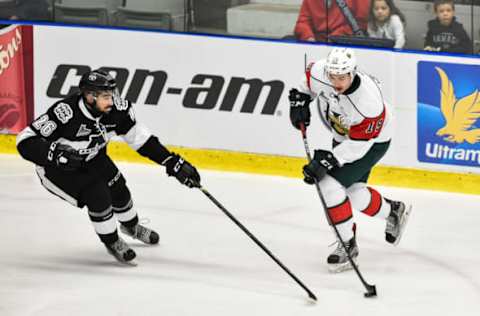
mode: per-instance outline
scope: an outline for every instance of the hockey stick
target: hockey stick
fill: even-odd
[[[299,285],[307,292],[310,299],[317,302],[317,297],[292,273],[287,267],[283,265],[283,263],[272,254],[270,250],[265,247],[251,232],[230,213],[222,204],[209,193],[206,189],[199,185],[199,189],[223,212],[240,228],[273,260]]]
[[[377,296],[376,287],[375,285],[371,285],[366,282],[360,272],[357,266],[351,257],[347,249],[345,244],[340,235],[336,226],[332,224],[332,223],[325,200],[320,188],[319,183],[315,180],[315,186],[326,216],[329,223],[332,226],[335,233],[346,253],[349,261],[357,275],[366,289],[368,291],[363,295],[366,297],[373,297]],[[302,122],[300,125],[304,146],[306,153],[309,164],[312,160],[312,159],[306,133],[306,128]]]

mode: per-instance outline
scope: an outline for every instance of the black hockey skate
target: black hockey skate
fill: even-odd
[[[407,206],[402,202],[398,201],[393,201],[386,199],[391,206],[391,211],[387,219],[385,234],[386,241],[394,245],[398,245],[402,236],[412,208],[411,204]]]
[[[109,244],[105,244],[105,246],[110,254],[116,258],[119,262],[128,264],[135,265],[132,261],[136,256],[136,254],[123,239],[119,237],[118,240],[113,243]]]
[[[332,254],[328,255],[327,262],[329,266],[329,271],[333,273],[339,273],[353,268],[349,260],[346,252],[340,241],[337,240],[337,247]],[[356,241],[356,236],[354,235],[348,242],[344,242],[347,250],[350,256],[355,263],[357,263],[356,260],[359,254],[359,250]]]
[[[152,230],[140,224],[138,224],[133,227],[127,227],[123,225],[120,225],[120,228],[123,233],[133,238],[133,239],[137,239],[141,241],[146,244],[152,244],[150,245],[157,244],[159,241],[159,234]]]

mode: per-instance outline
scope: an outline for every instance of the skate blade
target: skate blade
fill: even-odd
[[[136,267],[138,265],[133,259],[130,261],[121,260],[117,258],[114,258],[118,260],[116,261],[121,264],[123,266]]]
[[[112,257],[116,259],[116,261],[122,265],[134,267],[138,265],[137,264],[134,260],[135,258],[129,261],[126,261],[122,258],[118,257],[114,254],[110,252],[108,252]]]
[[[134,267],[136,267],[138,265],[135,261],[131,260],[133,261],[123,262],[121,263],[125,265],[127,266]]]
[[[134,236],[122,231],[123,234],[127,236],[133,240],[138,241],[145,245],[152,246],[157,246],[159,243],[160,242],[152,243],[148,241],[148,242]]]
[[[407,223],[411,212],[413,207],[412,206],[411,204],[407,206],[403,216],[402,217],[400,221],[400,229],[399,234],[396,239],[393,245],[396,246],[399,244],[401,239]]]
[[[346,261],[348,262],[337,264],[328,264],[329,272],[334,274],[339,273],[353,269],[353,266],[351,265],[350,261]],[[358,267],[357,259],[355,258],[352,259],[356,266]]]

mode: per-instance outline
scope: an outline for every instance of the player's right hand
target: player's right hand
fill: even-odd
[[[301,92],[296,89],[292,89],[289,91],[290,111],[290,118],[292,125],[299,130],[302,123],[306,128],[310,123],[310,118],[311,116],[309,106],[311,99],[310,95]]]
[[[331,152],[329,151],[319,149],[314,151],[314,157],[308,164],[303,167],[304,182],[308,184],[313,184],[323,179],[327,173],[329,171],[338,166],[339,164],[337,160]]]
[[[195,167],[185,160],[177,154],[173,153],[165,163],[167,175],[176,177],[179,182],[191,188],[196,187],[200,187],[200,176],[198,172]]]
[[[57,142],[52,142],[49,148],[47,156],[47,160],[51,162],[55,166],[65,171],[73,171],[78,169],[82,166],[83,162],[83,158],[74,148],[70,146],[65,144],[61,144]]]

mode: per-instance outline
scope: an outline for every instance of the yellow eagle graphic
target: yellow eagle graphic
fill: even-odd
[[[480,116],[480,95],[477,89],[473,93],[458,100],[456,99],[452,83],[444,71],[440,67],[435,67],[441,79],[441,89],[440,93],[441,105],[441,111],[445,119],[446,124],[436,132],[436,135],[443,136],[444,140],[453,143],[461,143],[466,142],[473,144],[480,141],[480,128],[471,129],[472,126]]]

